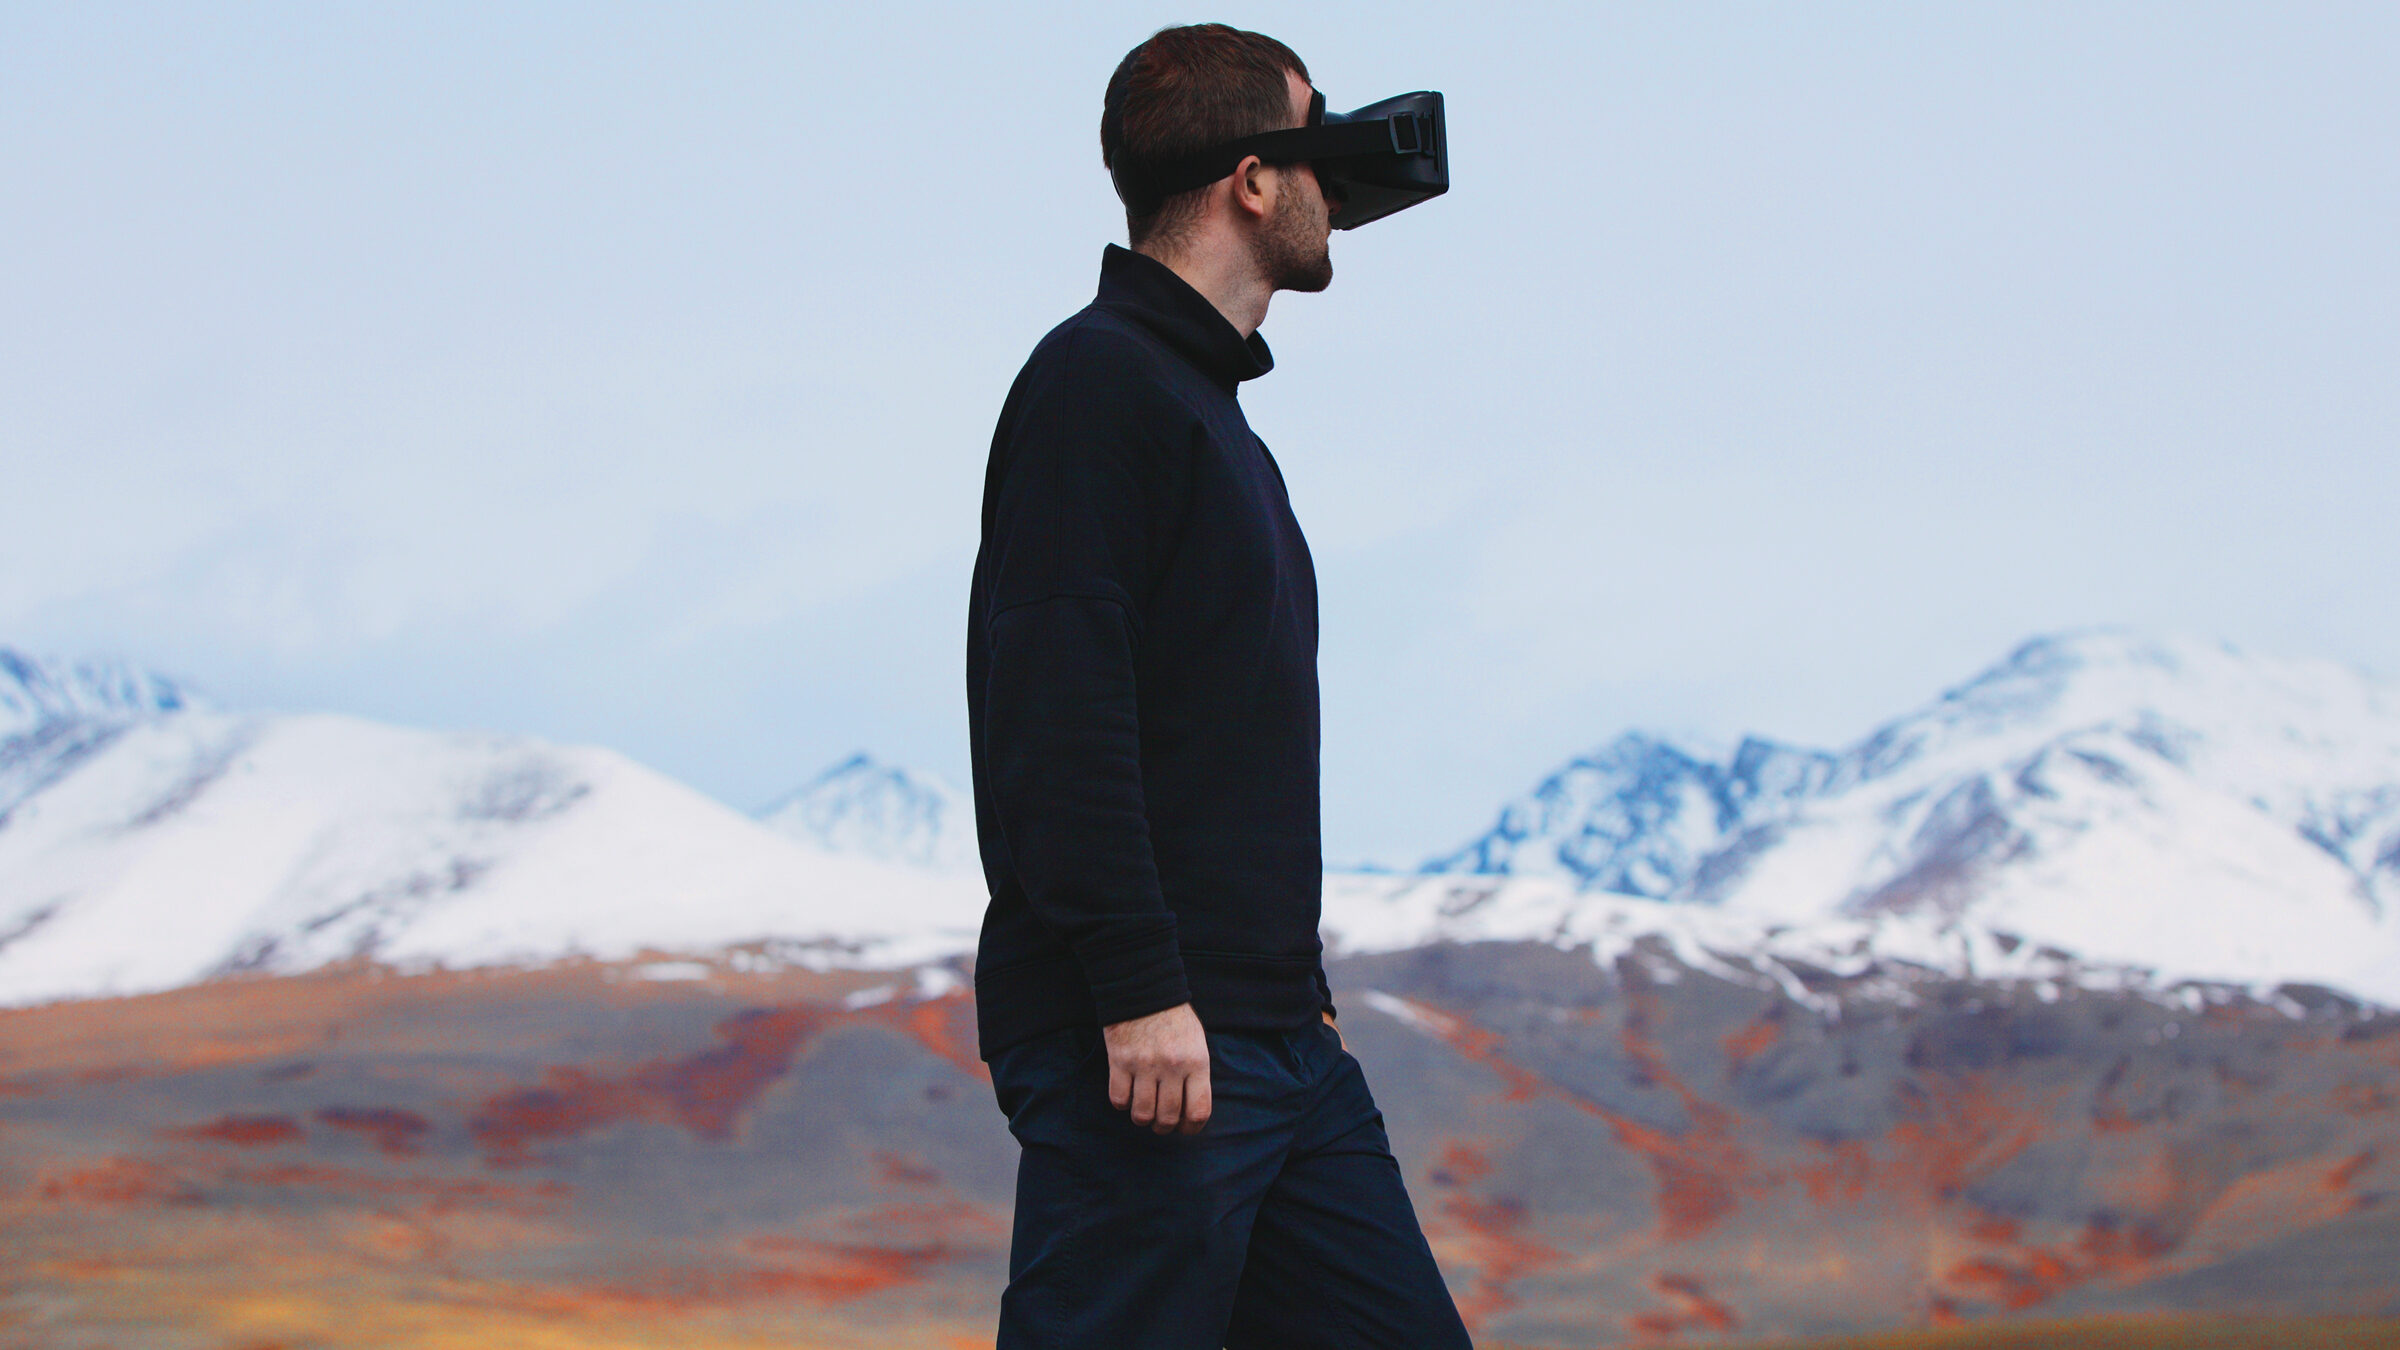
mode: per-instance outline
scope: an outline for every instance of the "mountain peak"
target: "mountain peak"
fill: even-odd
[[[1458,851],[1425,864],[1423,871],[1542,875],[1571,878],[1579,888],[1665,899],[1691,878],[1725,831],[1768,798],[1781,799],[1814,789],[1831,774],[1833,756],[1749,737],[1729,756],[1702,756],[1655,732],[1630,731],[1577,758],[1543,780],[1531,793],[1507,805],[1493,828]]]
[[[2092,629],[2035,638],[1917,711],[1880,727],[1848,752],[1850,774],[1869,779],[1960,752],[1987,758],[2001,748],[2019,755],[2070,731],[2139,725],[2235,770],[2230,759],[2283,760],[2279,766],[2256,762],[2237,769],[2248,776],[2368,777],[2387,782],[2400,751],[2400,688],[2333,662],[2284,660],[2251,655],[2232,645],[2118,629]],[[2316,763],[2293,763],[2295,753]]]
[[[93,661],[70,663],[36,658],[12,648],[0,647],[0,742],[6,742],[55,722],[87,720],[122,721],[183,710],[197,703],[190,691],[168,676],[121,662]]]
[[[759,813],[760,822],[785,834],[825,849],[945,871],[965,871],[977,866],[972,799],[937,777],[880,762],[861,751],[831,766],[806,785]]]
[[[1837,754],[1748,739],[1728,758],[1705,758],[1637,733],[1573,760],[1506,808],[1490,831],[1424,870],[1560,878],[1579,891],[1715,906],[1779,925],[1886,917],[1943,931],[1967,922],[2114,961],[2165,959],[2187,971],[2223,975],[2292,969],[2345,970],[2400,937],[2400,816],[2400,691],[2338,664],[2256,658],[2226,644],[2098,629],[2038,638]]]

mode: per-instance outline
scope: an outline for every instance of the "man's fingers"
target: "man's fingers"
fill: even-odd
[[[1204,1128],[1213,1113],[1213,1091],[1208,1069],[1204,1067],[1197,1073],[1186,1079],[1184,1086],[1184,1110],[1181,1129],[1185,1134],[1196,1134]]]
[[[1210,1059],[1206,1031],[1188,1002],[1162,1011],[1102,1025],[1109,1067],[1108,1088],[1112,1108],[1126,1111],[1134,1124],[1162,1134],[1195,1132],[1207,1123],[1213,1103],[1208,1077]]]
[[[1170,1073],[1160,1077],[1157,1098],[1157,1107],[1151,1127],[1157,1134],[1172,1134],[1183,1118],[1186,1085],[1181,1075]]]

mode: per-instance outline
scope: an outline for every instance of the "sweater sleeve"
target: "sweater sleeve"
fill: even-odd
[[[1161,406],[1155,379],[1088,335],[1070,347],[1059,367],[1028,386],[1008,432],[1005,468],[987,520],[985,547],[992,565],[983,728],[998,818],[1016,875],[1036,916],[1060,933],[1079,960],[1104,1026],[1190,1001],[1172,913],[1165,904],[1153,858],[1142,783],[1136,673],[1148,581],[1177,495],[1176,410]]]

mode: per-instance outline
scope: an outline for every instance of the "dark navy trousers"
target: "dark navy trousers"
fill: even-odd
[[[1021,1147],[1008,1286],[1001,1303],[997,1350],[1455,1350],[1471,1344],[1417,1221],[1363,1073],[1328,1025],[1286,1031],[1209,1032],[1213,1117],[1200,1134],[1154,1134],[1108,1104],[1105,1049],[1096,1026],[1054,1031],[999,1050],[989,1063],[997,1098]]]

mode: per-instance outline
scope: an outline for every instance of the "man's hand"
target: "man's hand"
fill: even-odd
[[[1160,1012],[1104,1026],[1103,1033],[1109,1065],[1109,1099],[1114,1108],[1129,1111],[1132,1122],[1160,1134],[1200,1132],[1212,1113],[1209,1050],[1202,1025],[1188,1002]]]
[[[1346,1041],[1342,1038],[1336,1021],[1331,1012],[1321,1012],[1322,1021],[1336,1031],[1337,1046],[1346,1050]]]

